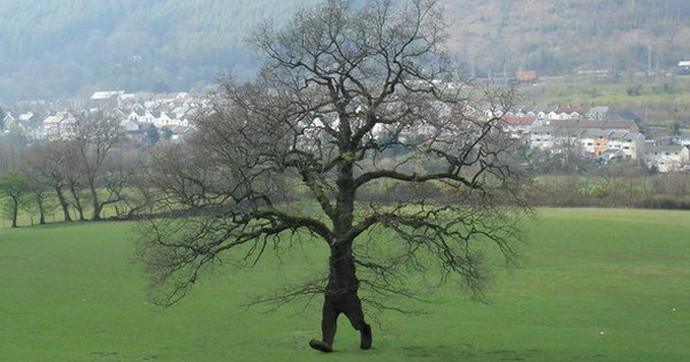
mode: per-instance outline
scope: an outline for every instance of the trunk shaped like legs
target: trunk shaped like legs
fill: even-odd
[[[342,312],[347,317],[354,329],[359,331],[361,335],[360,348],[365,350],[371,348],[372,342],[371,327],[365,321],[361,301],[357,293],[358,281],[355,275],[355,268],[350,248],[348,247],[340,250],[334,247],[330,260],[330,273],[322,313],[322,340],[311,340],[309,344],[312,348],[324,352],[332,352],[334,340],[337,328],[337,319]]]

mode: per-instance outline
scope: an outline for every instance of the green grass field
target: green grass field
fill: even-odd
[[[133,244],[128,223],[92,223],[0,230],[0,361],[106,361],[139,360],[183,361],[290,361],[393,360],[443,361],[454,360],[485,361],[690,361],[690,212],[589,209],[542,209],[540,219],[529,225],[529,243],[522,248],[523,262],[521,269],[499,269],[487,305],[468,301],[466,296],[445,290],[439,292],[440,303],[422,304],[423,314],[405,315],[388,311],[370,311],[374,334],[374,349],[360,352],[356,333],[342,317],[334,354],[323,355],[308,348],[308,339],[319,336],[320,298],[291,304],[272,313],[266,307],[244,308],[254,295],[280,286],[277,276],[297,276],[305,269],[325,268],[325,250],[294,249],[279,261],[271,252],[255,269],[236,271],[229,265],[200,284],[187,299],[166,310],[148,303],[141,268],[132,262]]]

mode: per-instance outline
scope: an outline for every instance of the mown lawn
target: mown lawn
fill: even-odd
[[[470,302],[465,295],[445,289],[437,294],[438,303],[418,305],[422,314],[404,315],[390,311],[370,310],[374,334],[374,350],[359,351],[357,336],[343,317],[336,342],[336,353],[325,356],[307,348],[308,339],[319,336],[320,299],[296,302],[271,313],[266,307],[244,308],[252,297],[280,286],[281,281],[325,268],[325,250],[318,244],[303,243],[278,259],[272,252],[252,270],[235,270],[230,262],[212,277],[205,278],[188,298],[165,310],[148,302],[141,268],[132,262],[133,246],[129,223],[90,223],[1,230],[0,238],[0,359],[10,361],[119,361],[123,360],[208,361],[410,360],[431,361],[463,360],[478,361],[526,360],[531,361],[690,361],[690,237],[690,212],[590,209],[542,209],[540,220],[529,224],[529,243],[522,247],[522,268],[506,270],[500,267],[486,304]]]

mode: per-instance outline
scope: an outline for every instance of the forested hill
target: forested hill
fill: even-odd
[[[241,75],[251,74],[256,64],[242,41],[254,26],[264,20],[284,21],[299,7],[319,3],[319,0],[57,0],[0,0],[0,101],[22,98],[47,98],[83,95],[98,89],[152,90],[156,91],[201,89],[219,73],[229,69]],[[534,69],[545,75],[560,75],[580,70],[641,71],[669,69],[680,60],[690,58],[690,0],[440,0],[445,4],[447,16],[452,23],[450,45],[465,62],[465,70],[477,76],[493,74],[510,74],[519,69]]]
[[[568,75],[578,71],[590,71],[603,70],[613,74],[629,74],[633,72],[665,72],[673,69],[680,60],[690,60],[690,0],[465,0],[461,1],[445,0],[449,15],[456,20],[451,42],[453,48],[478,72],[490,71],[510,74],[518,69],[532,69],[546,75]]]
[[[38,96],[56,97],[89,92],[95,89],[162,90],[187,90],[208,83],[220,72],[230,69],[243,73],[254,66],[243,40],[260,21],[271,19],[284,22],[299,7],[317,3],[317,0],[206,0],[200,1],[178,0],[0,0],[0,97],[31,98]]]

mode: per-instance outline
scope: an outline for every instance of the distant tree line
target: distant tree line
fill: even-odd
[[[143,174],[147,152],[158,139],[149,136],[142,139],[132,139],[120,129],[118,120],[103,111],[81,115],[72,136],[65,139],[29,142],[20,136],[10,133],[0,137],[0,196],[4,202],[2,209],[6,217],[12,220],[12,227],[17,227],[17,216],[22,211],[31,217],[32,225],[34,216],[38,216],[38,224],[45,224],[50,214],[53,219],[66,222],[91,220],[98,221],[107,218],[128,218],[146,203],[146,193],[139,182]]]

